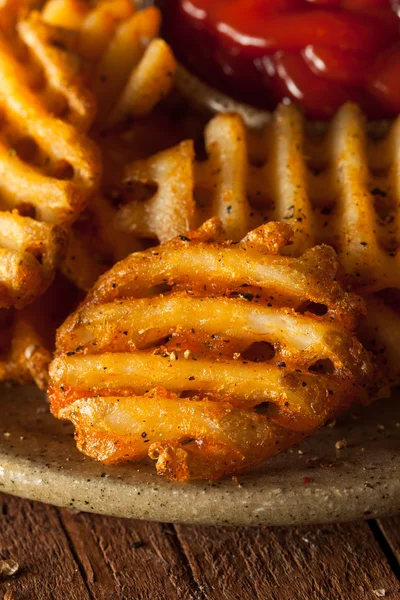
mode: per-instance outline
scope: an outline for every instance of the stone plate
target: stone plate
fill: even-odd
[[[69,423],[57,421],[50,415],[45,397],[34,388],[3,385],[0,389],[1,420],[0,425],[0,490],[16,495],[76,509],[124,517],[183,523],[206,524],[255,525],[260,524],[279,525],[339,521],[382,516],[400,512],[400,424],[400,394],[390,400],[381,401],[367,408],[357,407],[334,427],[327,427],[315,437],[236,480],[229,478],[216,483],[173,484],[158,477],[152,464],[130,464],[108,467],[84,457],[75,448],[72,429]],[[335,443],[344,438],[348,445],[339,451],[335,447]]]

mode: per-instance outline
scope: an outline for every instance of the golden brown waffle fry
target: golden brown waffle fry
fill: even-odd
[[[206,161],[193,161],[193,147],[190,140],[146,160],[136,161],[125,168],[125,186],[120,194],[124,201],[115,218],[116,227],[137,236],[165,241],[214,215],[219,216],[230,239],[237,240],[248,230],[270,220],[277,220],[290,224],[294,231],[293,244],[284,251],[295,256],[318,243],[328,243],[336,249],[347,280],[356,290],[369,295],[390,288],[400,289],[400,209],[399,167],[400,120],[394,123],[385,136],[378,139],[367,135],[364,118],[357,107],[349,104],[342,107],[325,132],[311,132],[300,112],[293,106],[280,106],[264,130],[247,132],[239,115],[219,115],[212,119],[205,130]],[[156,193],[143,195],[142,185],[156,187]],[[375,344],[381,348],[385,345],[385,340],[374,334]],[[396,367],[396,375],[390,370],[390,379],[400,381],[400,370]],[[392,353],[386,362],[391,365],[399,364]],[[387,344],[387,354],[393,345]]]
[[[365,119],[357,106],[348,104],[340,109],[323,135],[306,135],[306,124],[300,112],[294,106],[280,106],[270,125],[253,146],[250,144],[250,159],[253,165],[249,173],[250,200],[260,197],[269,210],[269,218],[283,220],[292,226],[295,232],[293,252],[299,252],[316,243],[329,243],[336,249],[341,263],[354,289],[367,292],[376,292],[386,288],[400,286],[400,255],[398,251],[400,237],[398,204],[400,199],[398,176],[400,161],[399,147],[400,133],[400,120],[394,123],[387,135],[380,139],[367,136]]]
[[[218,242],[222,232],[218,219],[207,221],[201,229],[149,250],[132,254],[101,277],[77,312],[70,316],[58,332],[56,357],[51,366],[50,398],[54,415],[74,422],[80,450],[107,463],[151,457],[157,459],[157,472],[177,481],[193,478],[215,478],[247,469],[310,435],[357,397],[368,398],[372,370],[368,355],[353,334],[356,316],[365,309],[360,298],[344,292],[335,279],[338,264],[333,250],[327,246],[313,247],[298,258],[282,256],[281,250],[292,238],[288,225],[272,223],[250,233],[240,243]]]
[[[85,71],[87,80],[97,99],[97,121],[103,130],[106,125],[108,132],[97,137],[104,153],[104,162],[114,181],[121,168],[118,164],[121,155],[130,157],[147,155],[159,147],[166,147],[173,128],[169,125],[166,133],[165,119],[155,116],[151,123],[143,117],[151,112],[155,105],[171,90],[175,68],[175,61],[169,48],[163,40],[156,38],[160,24],[160,13],[155,7],[136,12],[132,0],[110,0],[90,3],[77,0],[50,0],[45,6],[41,15],[45,22],[54,26],[65,38],[64,43],[71,53],[76,51],[81,59],[80,69]],[[107,182],[107,173],[104,194],[93,199],[90,206],[71,233],[68,251],[63,267],[63,272],[82,289],[89,289],[98,276],[118,260],[144,246],[133,236],[124,234],[114,225],[115,201],[114,185]],[[127,131],[109,130],[109,126],[132,116],[137,120]],[[129,148],[125,139],[130,135]],[[115,138],[110,148],[110,137]],[[161,121],[161,131],[157,131]]]
[[[132,189],[136,199],[120,209],[115,222],[116,227],[129,233],[133,233],[142,238],[156,238],[162,243],[181,233],[185,233],[193,227],[195,215],[195,204],[193,194],[194,170],[194,157],[193,142],[185,141],[175,147],[164,151],[150,158],[135,162],[128,167],[125,172],[125,181],[128,195],[130,186],[134,183],[156,186],[156,192],[149,198],[140,198],[140,189]]]
[[[0,310],[0,381],[7,380],[13,380],[20,383],[31,383],[33,380],[40,389],[46,390],[48,382],[48,370],[55,344],[55,330],[75,307],[79,298],[78,291],[65,279],[58,275],[55,281],[39,300],[22,310]]]
[[[69,57],[59,45],[61,33],[34,16],[17,24],[18,37],[15,32],[0,32],[0,221],[1,225],[0,242],[1,267],[0,272],[0,309],[14,306],[21,308],[40,295],[52,280],[56,267],[65,251],[65,237],[58,226],[69,224],[75,221],[99,182],[100,158],[97,149],[78,127],[86,123],[89,114],[84,115],[84,106],[90,112],[91,104],[86,102],[87,94],[75,70],[69,69]]]
[[[86,69],[98,103],[97,122],[102,126],[111,126],[129,117],[141,117],[150,113],[154,107],[172,88],[176,67],[176,63],[171,50],[164,40],[157,38],[160,25],[160,14],[157,8],[152,7],[139,11],[135,10],[134,3],[130,0],[105,0],[93,3],[84,2],[80,0],[50,0],[44,7],[42,14],[46,22],[65,28],[69,28],[76,34],[79,54],[86,60]]]
[[[205,144],[208,156],[207,160],[193,164],[193,149],[190,141],[184,141],[177,147],[148,159],[128,165],[125,170],[127,205],[121,208],[118,219],[121,230],[135,230],[138,235],[153,236],[163,241],[168,239],[168,228],[160,229],[163,214],[167,220],[170,211],[179,211],[180,217],[175,226],[183,234],[188,221],[191,225],[209,215],[219,216],[230,239],[240,239],[244,232],[268,220],[280,220],[291,225],[295,233],[293,243],[288,249],[289,253],[296,254],[317,243],[329,243],[336,249],[346,273],[355,288],[373,292],[400,285],[399,225],[400,213],[396,210],[400,195],[398,187],[400,120],[395,124],[385,138],[379,140],[367,138],[363,116],[356,106],[348,104],[340,110],[323,136],[306,135],[306,124],[300,112],[292,105],[279,107],[266,129],[248,134],[240,116],[231,114],[219,115],[212,119],[205,129]],[[157,185],[157,193],[145,202],[138,196],[129,201],[129,187],[136,183]]]
[[[400,178],[400,119],[394,122],[384,136],[368,136],[365,120],[359,109],[353,105],[345,105],[332,121],[327,131],[319,135],[307,133],[303,117],[294,107],[281,107],[269,127],[250,144],[251,163],[249,181],[252,187],[249,193],[250,201],[260,198],[269,205],[268,218],[283,220],[291,225],[295,230],[294,246],[288,251],[297,253],[316,243],[329,243],[336,249],[345,275],[355,290],[366,295],[368,314],[366,321],[361,324],[360,335],[366,347],[374,353],[380,366],[393,385],[400,383],[400,365],[396,335],[400,327],[400,319],[397,302],[390,304],[385,299],[391,291],[400,289]],[[266,181],[271,184],[268,191]]]

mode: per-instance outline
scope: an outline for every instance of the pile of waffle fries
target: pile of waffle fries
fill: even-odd
[[[238,114],[203,115],[188,107],[174,87],[176,63],[170,48],[159,36],[160,15],[155,6],[137,11],[130,0],[50,0],[46,2],[3,0],[0,11],[0,378],[47,387],[54,416],[74,422],[78,446],[83,452],[106,463],[153,458],[159,473],[173,480],[214,479],[245,470],[308,437],[354,402],[367,403],[390,393],[390,388],[400,383],[400,120],[380,126],[367,124],[357,105],[344,105],[327,126],[307,122],[295,106],[280,105],[264,128],[248,129]]]

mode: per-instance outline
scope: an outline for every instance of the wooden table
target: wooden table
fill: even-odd
[[[0,494],[0,560],[13,559],[19,563],[19,570],[13,577],[0,579],[0,599],[11,600],[193,600],[366,600],[379,598],[400,599],[400,517],[344,524],[282,528],[251,528],[197,527],[134,521],[73,512]]]

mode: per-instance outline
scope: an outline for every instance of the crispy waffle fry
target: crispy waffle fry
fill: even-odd
[[[76,219],[98,183],[100,158],[96,148],[80,129],[88,122],[91,106],[76,69],[69,69],[69,58],[59,46],[61,32],[41,22],[36,14],[17,24],[17,32],[0,32],[0,172],[1,176],[0,191],[0,254],[2,258],[0,273],[0,308],[25,306],[41,294],[51,282],[57,265],[65,251],[65,237],[59,226],[69,224]],[[85,115],[85,106],[89,112]]]
[[[46,22],[73,30],[76,34],[79,53],[86,61],[86,67],[98,104],[97,122],[103,126],[111,126],[129,117],[141,117],[150,113],[154,107],[172,88],[176,67],[176,63],[171,50],[164,40],[157,38],[160,25],[160,13],[154,6],[140,11],[135,10],[134,3],[130,0],[105,0],[91,4],[77,0],[49,0],[43,10],[43,17]]]
[[[328,243],[336,249],[347,280],[357,291],[372,295],[389,288],[400,289],[400,227],[399,159],[400,120],[394,123],[386,135],[378,139],[367,135],[365,121],[358,108],[353,105],[344,105],[325,131],[311,132],[300,112],[293,106],[281,105],[265,129],[247,132],[239,115],[217,115],[205,128],[206,161],[194,161],[191,142],[187,141],[146,161],[136,161],[125,168],[125,187],[120,194],[124,201],[115,218],[116,227],[137,236],[165,241],[214,215],[219,215],[230,239],[239,240],[246,231],[272,219],[290,224],[294,231],[293,244],[284,251],[296,256],[318,243]],[[392,366],[387,373],[393,381],[400,381],[399,363],[389,344],[375,332],[368,337],[375,340],[375,347],[387,347],[382,361]],[[156,192],[149,197],[140,192],[143,184],[156,186]],[[389,308],[380,315],[392,315],[381,330],[388,330],[396,314]]]
[[[306,135],[306,124],[300,112],[292,105],[279,107],[265,130],[247,133],[241,117],[231,114],[219,115],[212,119],[205,129],[205,142],[208,158],[193,165],[193,150],[189,141],[144,161],[135,162],[126,167],[125,178],[128,188],[136,183],[155,184],[159,189],[146,203],[135,197],[129,203],[129,189],[125,190],[128,201],[117,218],[122,229],[131,230],[136,226],[137,235],[153,236],[163,241],[168,240],[168,232],[160,230],[159,221],[172,210],[180,210],[179,233],[183,233],[187,223],[193,223],[211,215],[219,216],[229,237],[237,240],[248,230],[268,220],[280,220],[291,225],[295,233],[293,243],[287,250],[295,255],[318,243],[330,243],[337,251],[342,264],[353,286],[357,289],[373,292],[400,285],[398,216],[395,201],[399,198],[398,181],[398,146],[400,119],[385,138],[378,140],[367,138],[363,116],[356,106],[348,104],[341,109],[324,135]]]
[[[250,233],[239,243],[217,242],[222,233],[218,219],[207,221],[198,231],[180,237],[157,248],[132,254],[101,277],[77,312],[70,316],[58,332],[56,357],[51,366],[50,400],[55,416],[73,421],[80,450],[107,463],[151,457],[157,459],[157,472],[172,479],[215,478],[249,468],[310,435],[349,404],[356,395],[368,399],[372,370],[368,355],[353,334],[356,316],[365,309],[360,298],[344,292],[335,279],[338,264],[333,250],[326,246],[312,248],[298,258],[284,257],[280,251],[292,238],[288,225],[272,223]],[[321,317],[309,311],[326,313]]]
[[[136,12],[132,0],[118,0],[89,3],[78,0],[49,0],[40,15],[46,23],[51,25],[65,37],[63,42],[70,52],[77,52],[81,60],[80,68],[86,73],[86,79],[97,100],[97,124],[108,132],[111,126],[132,116],[140,120],[131,127],[129,132],[139,151],[136,155],[144,156],[155,150],[153,138],[160,139],[162,134],[156,131],[161,119],[156,117],[154,125],[143,119],[171,89],[175,70],[175,61],[169,48],[163,40],[156,38],[160,24],[160,13],[155,7]],[[88,290],[100,275],[118,260],[130,253],[143,247],[136,236],[124,234],[114,225],[115,207],[113,187],[105,182],[105,193],[96,197],[72,231],[63,271],[81,289]],[[111,156],[117,145],[112,143],[112,150],[108,148],[110,135],[102,133],[98,140],[103,150],[105,163],[115,179],[114,171],[118,171],[118,162]],[[119,142],[118,154],[123,153],[125,131],[112,134]],[[162,133],[166,131],[165,122],[160,125]],[[168,144],[164,139],[161,144],[164,148]],[[150,143],[150,150],[146,153],[145,149]],[[133,153],[129,148],[128,155]],[[170,138],[170,130],[166,138]]]
[[[399,303],[389,303],[384,299],[391,291],[400,289],[400,196],[399,179],[400,157],[399,150],[400,120],[395,121],[385,135],[377,137],[367,134],[365,119],[355,105],[345,105],[332,121],[327,131],[319,135],[307,133],[303,117],[294,107],[281,107],[269,127],[250,142],[250,158],[251,162],[249,182],[252,187],[248,193],[251,201],[260,197],[270,207],[267,218],[283,220],[291,225],[295,230],[294,246],[288,251],[297,253],[316,243],[329,243],[336,249],[346,277],[356,291],[367,295],[368,316],[360,332],[366,347],[374,353],[380,365],[393,386],[400,383],[400,365],[396,333],[400,328]],[[266,181],[272,184],[268,191]]]
[[[194,226],[195,208],[193,193],[194,171],[194,154],[193,143],[188,140],[171,149],[166,150],[150,158],[135,162],[127,168],[125,181],[127,188],[134,182],[145,185],[156,184],[157,188],[154,194],[146,200],[138,198],[138,189],[134,190],[135,200],[121,208],[115,220],[116,227],[135,234],[142,238],[156,238],[162,243],[181,233],[185,233]]]
[[[301,251],[313,244],[322,242],[330,244],[337,250],[340,261],[353,287],[359,291],[376,292],[389,287],[400,287],[399,222],[400,214],[397,208],[400,196],[398,179],[399,161],[400,120],[396,121],[385,137],[377,139],[367,136],[365,119],[356,105],[347,104],[340,109],[324,135],[306,135],[304,119],[294,106],[283,106],[279,108],[270,126],[261,136],[265,142],[250,148],[250,161],[255,164],[249,174],[250,198],[261,197],[270,208],[269,218],[283,220],[292,226],[295,232],[293,252]],[[266,163],[261,167],[256,164]]]

